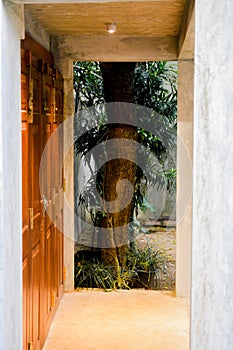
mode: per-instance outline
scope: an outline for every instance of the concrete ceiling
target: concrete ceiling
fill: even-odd
[[[145,36],[177,36],[179,32],[181,20],[183,15],[185,0],[164,0],[162,1],[125,2],[97,3],[61,4],[33,5],[26,5],[26,8],[37,21],[42,25],[53,35],[108,35],[105,24],[115,22],[117,27],[116,35]]]
[[[185,58],[193,58],[194,34],[194,0],[137,0],[133,1],[81,0],[77,1],[53,0],[48,1],[44,0],[17,0],[25,3],[25,11],[37,22],[49,32],[52,36],[63,36],[80,37],[83,42],[88,35],[88,40],[96,42],[97,37],[102,38],[101,40],[108,42],[110,37],[116,45],[123,38],[128,41],[143,40],[147,43],[151,37],[152,46],[156,46],[160,47],[162,54],[167,50],[170,58],[174,59],[181,55]],[[106,24],[116,22],[117,30],[115,34],[108,34],[106,30]]]

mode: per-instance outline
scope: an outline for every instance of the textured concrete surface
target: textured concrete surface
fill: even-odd
[[[191,280],[191,251],[192,229],[192,164],[193,142],[193,92],[194,88],[193,84],[194,76],[194,64],[193,60],[179,60],[178,65],[178,109],[177,132],[177,213],[176,217],[177,227],[177,233],[176,238],[177,242],[176,261],[176,292],[177,296],[182,297],[190,298]]]
[[[53,52],[56,68],[60,71],[63,76],[64,82],[64,108],[63,113],[65,121],[63,124],[63,131],[64,139],[63,150],[64,154],[63,159],[63,175],[66,183],[63,200],[63,218],[64,220],[62,230],[64,234],[64,265],[66,273],[64,284],[65,291],[74,291],[74,197],[74,164],[73,166],[74,159],[73,140],[70,135],[73,135],[73,117],[74,112],[73,93],[73,63],[70,58],[66,57],[66,53],[57,51],[55,47],[53,47]]]
[[[52,325],[44,350],[110,350],[189,350],[189,306],[186,299],[177,298],[170,292],[137,290],[110,292],[82,290],[82,291],[65,294],[62,300]]]
[[[192,286],[192,319],[191,350],[228,350],[233,349],[233,293],[232,289],[233,277],[233,202],[232,198],[233,190],[233,125],[232,120],[233,98],[232,90],[233,82],[233,72],[231,68],[233,57],[233,5],[232,0],[224,0],[220,2],[216,0],[206,1],[196,0],[196,52],[195,56],[194,145],[194,163],[193,214],[193,227]]]
[[[22,342],[22,259],[21,245],[22,229],[21,207],[22,197],[21,188],[22,184],[21,173],[21,129],[20,106],[20,40],[23,30],[23,13],[21,5],[14,5],[9,1],[0,1],[0,349],[20,350]]]

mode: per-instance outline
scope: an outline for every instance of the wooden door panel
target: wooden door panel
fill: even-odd
[[[62,223],[62,208],[58,206],[58,198],[61,191],[63,182],[62,175],[59,169],[63,150],[63,136],[59,136],[47,149],[52,160],[54,156],[53,164],[48,163],[44,170],[45,176],[41,184],[42,193],[40,193],[39,173],[41,157],[46,143],[63,118],[63,80],[61,75],[52,68],[53,60],[51,54],[26,35],[26,40],[22,41],[21,58],[21,109],[22,131],[22,185],[23,195],[22,208],[23,271],[23,349],[27,350],[30,343],[35,350],[41,349],[49,329],[53,315],[59,300],[63,292],[63,235],[56,226],[61,227]],[[52,215],[49,217],[43,209],[41,198],[45,194]],[[59,199],[60,206],[63,201]]]
[[[27,190],[28,182],[28,131],[27,122],[22,122],[22,150],[23,148],[22,157],[22,195],[23,193],[22,200],[22,230],[23,252],[23,260],[28,256],[29,246],[29,218],[28,189]]]
[[[22,194],[23,192],[22,201],[22,217],[23,223],[22,227],[28,226],[28,193],[27,189],[28,179],[28,126],[27,122],[22,122],[21,126],[22,134],[22,151],[23,149],[22,156]]]
[[[40,130],[40,124],[36,114],[33,117],[33,123],[29,125],[29,138],[30,152],[29,156],[30,170],[30,179],[28,183],[30,191],[30,196],[29,205],[32,210],[32,220],[31,241],[31,247],[34,248],[41,240],[41,235],[42,215],[41,198],[39,186],[39,170],[41,155],[41,146],[40,137],[41,139]]]
[[[54,277],[54,286],[53,284],[54,292],[55,293],[54,295],[56,299],[55,302],[56,305],[57,300],[59,297],[59,261],[58,263],[59,255],[59,249],[58,251],[59,245],[59,236],[58,234],[59,232],[56,226],[57,224],[57,219],[55,222],[54,233],[54,237],[53,242],[54,246],[53,251],[53,267],[55,272]]]
[[[28,82],[27,75],[28,73],[26,67],[24,67],[24,71],[22,72],[21,73],[21,118],[22,122],[23,122],[27,121],[28,107],[28,85],[27,87]]]
[[[22,54],[21,87],[21,116],[22,154],[22,241],[23,245],[22,250],[22,257],[23,261],[22,266],[23,290],[23,349],[27,349],[30,336],[30,276],[30,245],[29,222],[29,201],[28,192],[29,170],[28,147],[28,102],[29,98],[28,75],[28,53],[23,51]]]
[[[46,300],[46,319],[48,319],[52,307],[51,302],[51,277],[52,273],[51,272],[51,265],[52,253],[51,255],[52,239],[51,228],[49,228],[46,233],[45,248],[45,280]]]
[[[40,333],[40,305],[41,301],[40,297],[41,285],[41,268],[40,247],[40,243],[32,249],[32,269],[31,267],[32,272],[31,287],[32,299],[31,297],[32,303],[31,307],[32,321],[32,339],[33,349],[39,350],[40,348],[40,338],[41,340]]]
[[[64,281],[63,276],[64,278],[64,259],[63,254],[64,238],[63,233],[59,232],[59,289],[62,285],[63,286]],[[61,291],[60,292],[61,294]]]
[[[36,63],[32,57],[29,75],[29,89],[30,87],[29,98],[33,96],[33,107],[28,111],[30,112],[28,128],[29,164],[29,177],[28,181],[29,201],[29,206],[30,216],[29,220],[30,236],[30,287],[30,342],[32,343],[33,349],[40,349],[41,337],[42,332],[40,322],[41,291],[42,292],[41,276],[43,269],[41,262],[41,233],[42,221],[40,195],[39,184],[39,167],[40,163],[42,146],[41,131],[42,123],[40,114],[41,84],[38,69],[35,65]]]
[[[29,315],[29,300],[30,302],[29,293],[29,259],[28,257],[23,260],[22,273],[23,271],[23,349],[27,349],[27,345],[29,340],[29,322],[30,324]]]

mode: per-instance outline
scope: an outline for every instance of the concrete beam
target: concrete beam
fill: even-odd
[[[178,49],[178,55],[179,59],[193,59],[194,57],[194,45],[195,23],[195,0],[187,0],[185,5],[183,17],[181,23],[179,36]]]
[[[80,3],[105,3],[116,2],[116,0],[11,0],[15,3],[28,4],[64,4],[73,3],[71,4]],[[145,0],[117,0],[118,3],[131,2],[145,2]],[[161,3],[162,2],[167,3],[167,0],[150,0],[150,2],[157,2]]]
[[[96,61],[113,61],[133,62],[155,60],[177,60],[177,37],[165,37],[161,38],[149,37],[109,36],[58,36],[53,39],[54,45],[56,45],[60,52],[65,52],[67,57],[74,60],[87,61],[93,60]]]

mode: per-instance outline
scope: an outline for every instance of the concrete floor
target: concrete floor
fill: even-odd
[[[175,298],[172,292],[150,291],[142,290],[138,290],[104,292],[102,291],[84,290],[66,294],[64,296],[59,307],[43,350],[136,350],[189,350],[189,305],[185,299]]]

